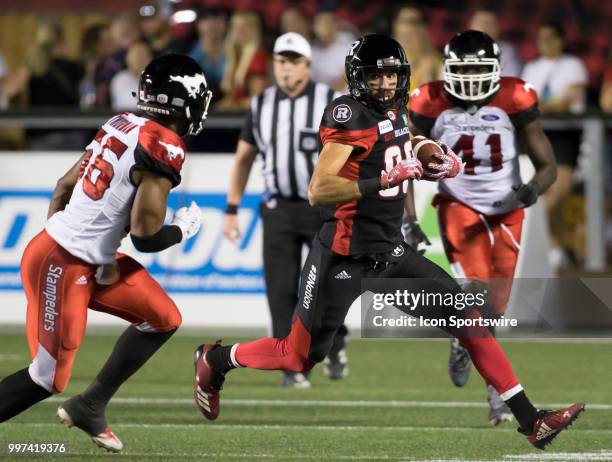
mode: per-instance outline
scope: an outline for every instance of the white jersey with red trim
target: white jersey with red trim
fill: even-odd
[[[462,159],[465,164],[463,173],[454,178],[440,181],[439,190],[442,195],[450,196],[485,215],[494,215],[510,212],[520,206],[512,188],[521,184],[517,145],[517,132],[540,116],[537,107],[537,96],[532,86],[516,78],[502,77],[500,90],[492,100],[472,114],[451,102],[443,91],[443,82],[439,81],[426,84],[416,90],[411,96],[410,116],[412,122],[421,132],[434,139],[440,139],[451,147]]]
[[[80,175],[69,202],[64,210],[56,213],[47,221],[46,230],[60,245],[73,255],[91,264],[105,264],[114,261],[117,249],[129,230],[131,210],[136,191],[131,177],[133,170],[145,170],[152,171],[169,179],[174,187],[181,182],[180,172],[185,158],[185,145],[178,134],[152,120],[126,112],[109,119],[101,128],[87,148]]]

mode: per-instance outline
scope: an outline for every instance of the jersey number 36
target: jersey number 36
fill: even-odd
[[[113,165],[103,158],[105,152],[109,152],[110,155],[115,155],[119,160],[128,147],[124,143],[115,137],[109,136],[104,144],[100,144],[100,151],[90,163],[93,150],[88,148],[84,163],[85,167],[82,173],[83,177],[83,192],[90,198],[95,201],[103,197],[104,193],[109,186],[113,178],[114,174]],[[106,134],[105,130],[100,130],[94,138],[100,143]]]

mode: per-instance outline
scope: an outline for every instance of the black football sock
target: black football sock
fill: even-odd
[[[533,426],[537,418],[538,411],[532,404],[526,395],[524,391],[521,391],[509,399],[505,401],[508,406],[509,407],[519,423],[522,429],[530,434],[532,432]]]
[[[343,324],[337,331],[334,337],[333,343],[331,348],[328,354],[328,357],[332,357],[337,356],[340,351],[345,348],[348,339],[349,333],[347,327]]]
[[[43,400],[53,395],[42,387],[35,383],[29,375],[28,368],[25,368],[5,378],[0,382],[0,422],[3,422],[19,414],[34,404]]]
[[[231,352],[233,345],[229,345],[225,346],[220,346],[216,347],[211,350],[206,354],[206,358],[207,362],[211,365],[214,370],[224,375],[230,370],[238,367],[236,366],[232,360],[231,356]]]
[[[81,396],[92,410],[103,413],[107,404],[120,386],[132,375],[142,367],[148,360],[174,333],[177,329],[167,332],[159,333],[141,332],[133,326],[129,326],[119,338],[109,358],[94,381]]]

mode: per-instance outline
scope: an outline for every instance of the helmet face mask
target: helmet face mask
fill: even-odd
[[[500,88],[501,71],[499,56],[499,47],[488,35],[477,31],[467,31],[457,34],[445,47],[444,52],[445,56],[443,70],[444,90],[450,98],[456,102],[480,106],[485,104],[493,98]]]
[[[469,102],[477,102],[486,99],[497,92],[500,87],[500,65],[498,60],[486,58],[481,59],[464,58],[466,59],[445,59],[443,69],[444,89],[449,93],[459,99]]]
[[[377,34],[373,34],[364,37],[353,43],[345,61],[345,68],[349,89],[352,96],[364,102],[377,111],[383,113],[391,109],[406,105],[408,100],[410,81],[410,67],[403,50],[397,42],[389,37]],[[393,72],[396,76],[396,87],[387,89],[383,85],[372,88],[368,83],[373,74],[380,74],[380,81],[384,82],[383,76]],[[387,94],[393,92],[392,97]]]
[[[199,65],[189,57],[176,54],[168,54],[155,59],[147,66],[140,77],[137,108],[152,115],[157,119],[171,123],[176,123],[183,134],[195,135],[201,132],[208,113],[208,108],[213,95],[209,89],[203,72]]]
[[[202,131],[204,123],[207,117],[210,103],[212,96],[212,91],[207,89],[206,90],[201,97],[190,103],[185,106],[185,115],[189,123],[187,134],[192,135],[197,135]]]

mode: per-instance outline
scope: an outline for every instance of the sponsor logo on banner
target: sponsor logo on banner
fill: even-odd
[[[223,221],[226,199],[225,193],[171,193],[168,202],[168,217],[172,216],[174,210],[188,204],[193,200],[199,204],[203,213],[203,225],[198,235],[160,253],[150,254],[140,253],[134,249],[129,238],[124,239],[120,251],[129,254],[141,263],[166,290],[177,293],[200,293],[251,294],[264,292],[264,285],[261,254],[262,250],[262,228],[258,212],[260,196],[256,194],[246,194],[241,204],[239,217],[244,236],[239,247],[223,238]],[[21,290],[20,264],[23,253],[29,241],[44,228],[51,190],[5,190],[0,190],[0,276],[0,290]]]

